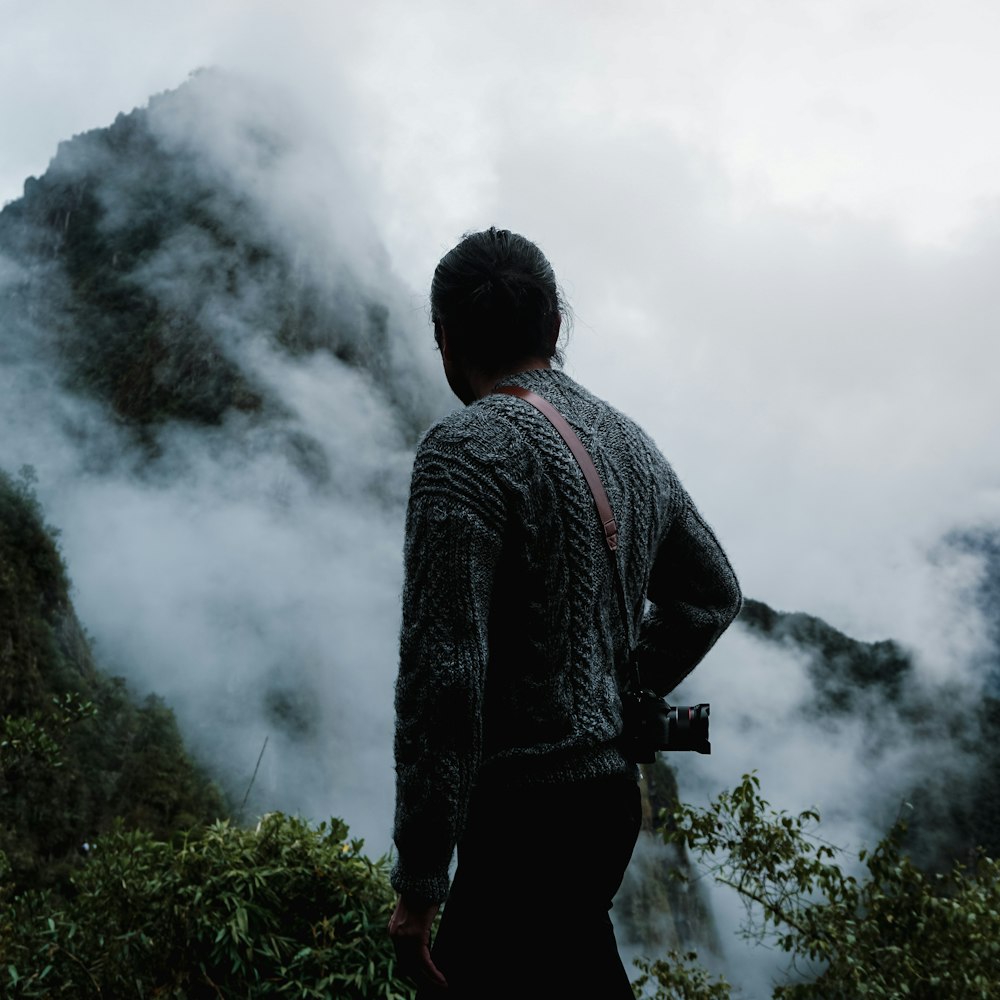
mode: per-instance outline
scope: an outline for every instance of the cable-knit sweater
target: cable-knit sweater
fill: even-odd
[[[666,695],[692,670],[734,618],[741,606],[740,588],[724,552],[655,444],[639,426],[557,369],[519,373],[502,381],[537,391],[561,412],[592,456],[618,520],[619,558],[629,615],[627,638],[602,530],[589,489],[571,452],[547,419],[530,404],[508,395],[491,395],[442,419],[422,439],[415,459],[406,521],[405,568],[395,733],[397,787],[392,884],[401,893],[435,903],[447,896],[450,859],[462,833],[473,787],[563,782],[636,771],[616,746],[622,723],[616,667],[627,648],[637,648],[643,685]]]

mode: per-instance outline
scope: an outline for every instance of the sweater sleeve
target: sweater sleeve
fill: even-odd
[[[641,683],[661,696],[668,694],[694,669],[736,617],[742,605],[742,596],[736,576],[722,548],[711,529],[702,518],[687,493],[678,483],[679,509],[659,546],[652,569],[647,592],[651,607],[642,623],[637,652]]]
[[[482,709],[488,650],[489,615],[496,565],[502,545],[505,520],[505,498],[492,465],[469,442],[439,426],[422,441],[414,466],[406,521],[405,566],[399,670],[395,698],[396,803],[394,833],[397,857],[390,879],[398,892],[424,901],[438,902],[446,898],[451,857],[464,826],[470,795],[482,757]]]

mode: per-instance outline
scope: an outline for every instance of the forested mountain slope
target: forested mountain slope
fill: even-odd
[[[154,696],[137,703],[122,678],[109,677],[97,668],[89,640],[74,613],[67,573],[56,542],[33,495],[29,477],[14,479],[0,470],[0,851],[8,858],[16,886],[49,882],[62,878],[84,852],[84,844],[110,829],[116,817],[163,837],[225,815],[228,810],[218,790],[185,752],[172,711]]]

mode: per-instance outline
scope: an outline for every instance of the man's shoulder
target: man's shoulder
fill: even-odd
[[[533,407],[512,395],[495,393],[483,397],[471,405],[455,409],[436,422],[423,436],[418,447],[418,463],[429,460],[494,466],[513,474],[515,469],[532,466],[540,439],[552,437],[555,432]],[[668,472],[669,464],[651,435],[623,411],[560,372],[546,370],[526,372],[510,378],[509,382],[537,392],[555,406],[580,435],[585,445],[594,448],[610,461],[630,453],[633,461],[641,455],[640,464],[653,467],[660,476]]]
[[[604,440],[613,443],[609,445],[614,451],[615,445],[633,456],[644,455],[646,461],[663,474],[670,469],[670,465],[659,445],[650,432],[630,415],[613,403],[588,392],[587,396],[593,401],[595,418],[593,424],[594,435],[598,442]]]
[[[520,439],[510,418],[511,397],[491,395],[471,405],[453,410],[441,418],[426,431],[420,440],[417,451],[418,460],[434,457],[446,459],[450,457],[462,461],[494,463],[510,460],[520,446]]]

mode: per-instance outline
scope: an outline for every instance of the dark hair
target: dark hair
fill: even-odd
[[[553,333],[565,307],[550,263],[536,245],[519,234],[493,228],[468,234],[437,264],[431,287],[431,314],[438,346],[442,326],[446,330],[450,350],[462,361],[487,373],[534,356],[561,362],[561,355],[554,345]]]

